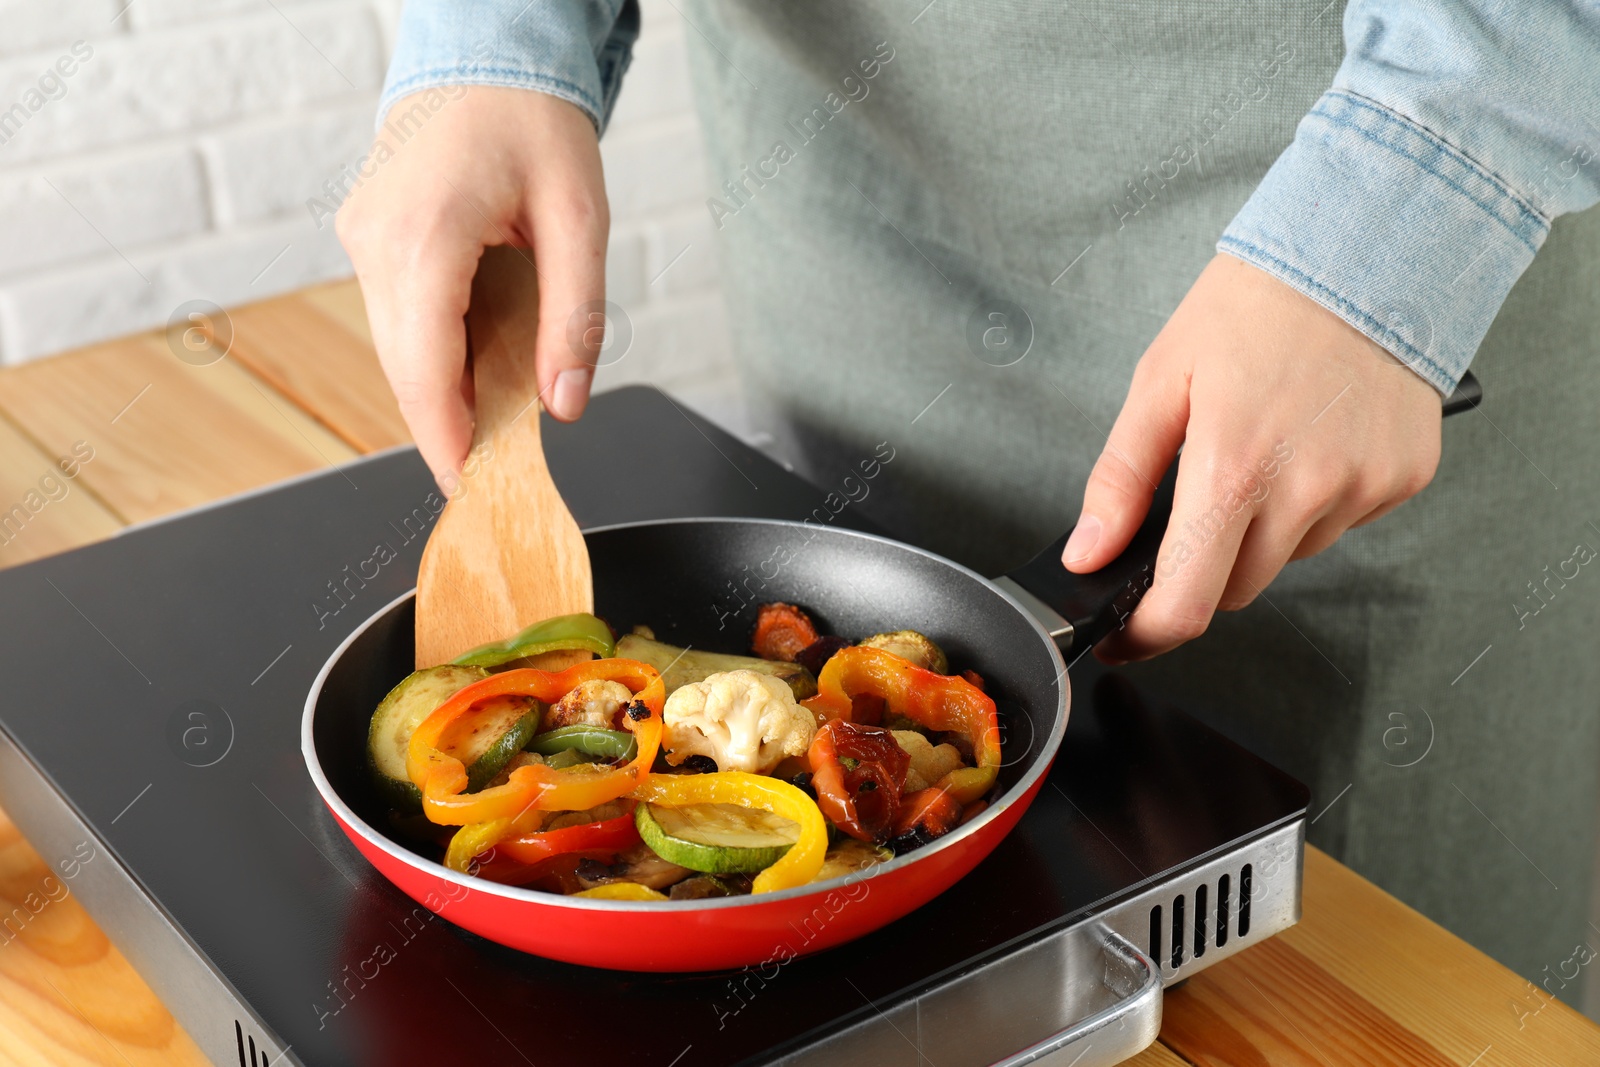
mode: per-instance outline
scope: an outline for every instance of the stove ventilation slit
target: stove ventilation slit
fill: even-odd
[[[1176,970],[1182,967],[1184,960],[1185,937],[1186,927],[1185,919],[1186,899],[1182,893],[1173,900],[1171,930],[1172,939],[1170,961],[1172,969]]]
[[[1161,904],[1154,904],[1150,912],[1149,945],[1148,952],[1150,959],[1159,965],[1162,955],[1162,908]]]
[[[1242,868],[1240,874],[1237,933],[1241,938],[1249,934],[1251,914],[1251,903],[1253,892],[1253,869],[1251,864],[1245,864]]]
[[[1216,919],[1215,945],[1220,948],[1226,944],[1229,932],[1231,876],[1225,873],[1218,878],[1218,897]]]
[[[272,1062],[269,1058],[264,1045],[258,1054],[253,1035],[246,1035],[239,1020],[235,1020],[235,1029],[239,1063],[241,1067],[270,1067]]]
[[[1209,915],[1207,909],[1209,886],[1201,883],[1194,891],[1194,932],[1192,952],[1193,958],[1198,959],[1203,956],[1207,947]]]

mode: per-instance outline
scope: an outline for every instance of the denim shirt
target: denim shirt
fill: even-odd
[[[1216,244],[1219,250],[1251,263],[1323,305],[1393,353],[1442,392],[1449,392],[1465,372],[1503,301],[1548,234],[1553,218],[1600,202],[1600,4],[1549,0],[1516,4],[1435,0],[1351,0],[1342,16],[1346,55],[1332,85],[1301,122],[1294,137]],[[577,104],[604,130],[640,28],[636,0],[407,0],[379,111],[380,119],[399,98],[429,88],[457,85],[511,86],[540,90]],[[1168,162],[1181,167],[1185,148],[1178,144]]]

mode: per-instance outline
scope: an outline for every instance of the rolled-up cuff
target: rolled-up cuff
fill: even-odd
[[[1282,153],[1218,242],[1217,249],[1258,267],[1325,306],[1401,359],[1444,394],[1451,392],[1468,367],[1499,308],[1549,232],[1549,220],[1498,177],[1435,134],[1394,111],[1356,94],[1335,90],[1328,92],[1299,124],[1294,142]]]
[[[466,6],[450,0],[409,0],[403,8],[395,48],[378,108],[377,121],[380,126],[398,99],[431,89],[475,85],[521,88],[550,94],[580,107],[602,133],[611,113],[639,31],[640,19],[636,0],[570,0],[538,5],[517,0],[490,0]]]

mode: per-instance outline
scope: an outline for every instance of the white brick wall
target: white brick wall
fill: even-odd
[[[351,274],[331,226],[316,228],[304,205],[338,169],[363,155],[402,0],[0,0],[0,362],[14,363],[164,323],[174,307],[196,297],[230,306]],[[684,24],[669,0],[644,0],[644,34],[602,151],[614,216],[607,293],[632,319],[634,340],[626,354],[600,369],[597,389],[641,380],[661,383],[734,427],[741,426],[705,196],[705,168],[686,67]]]

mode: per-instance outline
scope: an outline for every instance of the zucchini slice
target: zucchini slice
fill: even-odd
[[[710,874],[748,873],[763,870],[780,860],[799,838],[799,824],[763,810],[731,804],[705,804],[676,807],[640,804],[636,810],[636,823],[643,841],[661,858],[680,866]]]
[[[476,666],[443,665],[416,672],[403,679],[382,701],[372,717],[368,737],[368,763],[376,786],[385,803],[402,812],[420,812],[421,795],[406,773],[406,753],[412,735],[418,725],[453,694],[489,675],[488,671]],[[490,781],[537,731],[541,709],[525,697],[498,698],[492,714],[474,716],[474,725],[443,737],[444,748],[468,767],[469,790],[477,790]]]
[[[536,733],[541,717],[541,710],[536,700],[522,696],[502,696],[485,700],[476,706],[470,721],[445,732],[440,739],[440,749],[459,759],[468,769],[468,792],[480,791],[520,751]]]
[[[754,657],[708,652],[697,649],[684,649],[633,633],[625,635],[616,642],[615,657],[643,662],[660,672],[668,695],[683,685],[703,681],[712,674],[743,669],[779,678],[789,685],[797,702],[817,694],[816,680],[809,670],[799,664],[760,659]]]
[[[422,797],[406,773],[406,755],[411,735],[419,724],[453,694],[488,675],[483,668],[446,665],[418,671],[406,677],[385,696],[371,719],[367,745],[369,768],[381,796],[390,806],[404,812],[420,811]]]

